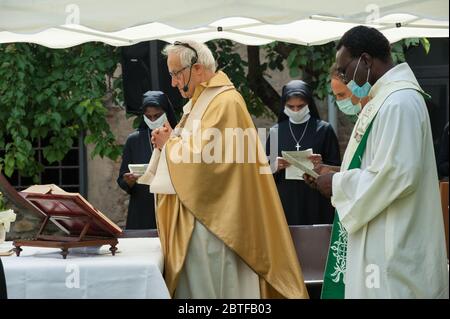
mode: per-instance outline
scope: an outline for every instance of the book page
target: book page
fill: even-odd
[[[291,164],[293,169],[287,170],[292,167],[288,167],[286,170],[286,179],[303,179],[302,175],[305,173],[316,179],[319,175],[313,170],[314,166],[312,162],[307,157],[313,154],[312,149],[308,149],[303,151],[282,151],[282,157]]]
[[[55,194],[69,194],[55,184],[45,184],[43,185],[33,185],[22,191],[24,192],[33,193],[46,194],[50,193]]]

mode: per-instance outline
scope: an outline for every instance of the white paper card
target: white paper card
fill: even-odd
[[[314,153],[311,148],[303,151],[282,151],[282,155],[284,159],[288,161],[291,165],[286,170],[286,179],[292,179],[303,180],[303,175],[305,172],[312,177],[317,178],[318,174],[314,171],[313,172],[314,164],[307,158]]]

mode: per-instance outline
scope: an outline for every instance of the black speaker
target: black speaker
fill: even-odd
[[[158,90],[164,92],[169,98],[173,105],[176,109],[181,107],[184,101],[177,89],[171,86],[171,79],[167,67],[166,58],[161,52],[166,44],[164,41],[152,40],[125,47],[122,47],[122,73],[123,81],[124,101],[127,113],[136,114],[141,114],[142,96],[147,90]]]

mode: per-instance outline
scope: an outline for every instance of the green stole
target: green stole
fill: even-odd
[[[340,221],[336,210],[334,218],[330,243],[330,248],[328,254],[321,295],[321,299],[343,299],[345,295],[345,287],[344,278],[346,270],[347,233]],[[357,148],[348,168],[348,170],[361,167],[362,157],[366,148],[367,143],[367,139],[372,127],[373,120],[368,127]]]

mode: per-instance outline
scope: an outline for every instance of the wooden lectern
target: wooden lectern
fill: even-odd
[[[122,230],[104,215],[96,209],[78,193],[68,193],[54,185],[35,185],[19,193],[24,199],[30,203],[41,213],[44,218],[35,239],[31,240],[16,240],[12,242],[15,248],[16,255],[19,256],[23,246],[60,248],[64,260],[67,256],[70,248],[95,246],[110,245],[110,250],[113,256],[117,250],[116,246],[118,242],[117,237],[121,235]],[[49,222],[54,224],[64,233],[61,235],[49,235],[44,233]]]

